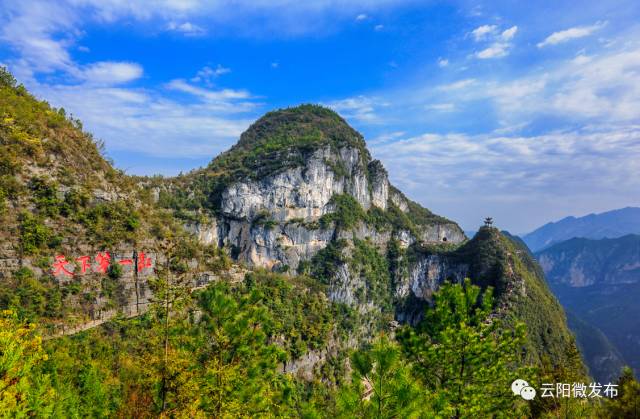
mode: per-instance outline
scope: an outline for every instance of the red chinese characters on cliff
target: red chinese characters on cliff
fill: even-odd
[[[93,263],[91,257],[87,255],[80,256],[75,258],[78,268],[78,272],[76,273],[73,264],[67,260],[64,255],[55,255],[51,273],[55,276],[63,276],[72,277],[76,274],[85,274],[89,272],[93,272],[102,274],[106,274],[111,263],[116,263],[123,266],[132,266],[133,269],[140,273],[145,270],[153,267],[153,261],[148,255],[143,252],[134,255],[133,258],[114,258],[110,253],[106,252],[98,252],[93,259]]]
[[[73,276],[73,272],[68,270],[66,266],[70,264],[66,260],[64,255],[57,255],[54,262],[52,271],[54,276],[61,275],[69,276],[69,277]]]

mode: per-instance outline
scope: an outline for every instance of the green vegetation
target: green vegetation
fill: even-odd
[[[434,296],[434,307],[426,309],[424,321],[415,328],[404,326],[397,332],[397,342],[383,335],[351,356],[352,380],[345,380],[344,349],[314,369],[315,380],[283,372],[281,368],[309,350],[325,348],[336,330],[353,330],[353,325],[335,323],[346,313],[339,307],[327,302],[323,290],[307,280],[257,271],[238,284],[219,282],[194,295],[178,282],[168,283],[162,273],[156,290],[157,300],[148,314],[132,320],[117,320],[90,331],[47,341],[43,349],[33,327],[20,322],[15,314],[6,311],[0,322],[0,382],[7,390],[0,398],[3,415],[107,417],[121,416],[204,417],[383,417],[470,417],[603,417],[624,417],[637,410],[638,384],[627,370],[620,381],[620,398],[602,403],[597,401],[527,402],[510,394],[510,382],[516,377],[526,377],[538,387],[538,381],[551,379],[546,369],[528,368],[522,349],[526,338],[523,324],[514,327],[491,314],[493,303],[490,289],[483,293],[468,281],[463,284],[444,284]],[[567,369],[557,382],[574,379],[576,373]],[[350,338],[345,334],[335,342]]]
[[[364,222],[379,231],[409,231],[414,237],[421,237],[422,227],[436,224],[451,223],[447,219],[435,215],[418,204],[408,200],[408,211],[404,212],[392,202],[388,202],[387,211],[373,205],[367,212],[351,194],[339,194],[332,197],[329,203],[335,208],[333,212],[323,215],[319,220],[319,226],[327,229],[333,222],[337,228],[348,230],[356,226],[358,222]]]
[[[136,210],[126,203],[122,201],[117,201],[103,204],[98,204],[78,214],[77,219],[87,227],[88,232],[95,242],[101,243],[106,246],[113,246],[124,241],[135,242],[137,237],[136,233],[140,226],[140,217]]]
[[[290,167],[302,163],[299,159],[320,148],[328,146],[335,150],[345,146],[355,147],[360,151],[363,158],[369,156],[363,137],[349,126],[338,114],[326,108],[316,105],[301,105],[296,107],[284,109],[267,113],[244,132],[238,142],[231,150],[212,162],[210,169],[229,167],[231,162],[241,163],[241,167],[234,167],[234,170],[259,170],[252,175],[258,178],[286,167]]]
[[[42,221],[28,213],[25,212],[21,214],[20,235],[20,240],[22,251],[25,255],[32,255],[37,254],[39,250],[45,248],[49,240],[51,233],[48,227],[44,225]]]
[[[308,289],[308,282],[292,283],[289,278],[264,272],[249,274],[243,283],[233,285],[220,282],[193,296],[180,283],[166,284],[161,279],[156,290],[158,300],[149,314],[133,320],[121,321],[117,320],[102,327],[73,336],[47,341],[47,357],[41,357],[33,370],[25,372],[26,380],[37,384],[36,377],[43,377],[42,386],[51,396],[46,411],[32,404],[24,408],[31,414],[52,411],[65,416],[148,416],[152,415],[201,417],[290,416],[303,407],[298,388],[305,387],[293,376],[279,373],[279,365],[303,354],[308,350],[324,348],[330,335],[346,326],[332,323],[340,316],[341,308],[332,308],[321,290]],[[13,342],[0,338],[0,354],[6,354]],[[20,411],[16,407],[8,406],[7,414]],[[2,336],[18,327],[5,329],[3,323]],[[196,307],[199,313],[197,317],[191,316]]]
[[[365,220],[366,214],[361,206],[355,198],[348,194],[342,194],[338,195],[334,195],[329,202],[336,208],[333,212],[323,215],[319,220],[321,228],[327,228],[330,223],[335,223],[337,228],[343,229],[347,230],[355,226],[357,222]]]
[[[393,309],[391,297],[393,293],[389,267],[387,259],[379,253],[376,247],[369,242],[355,239],[352,256],[348,264],[354,276],[362,279],[366,286],[361,297],[361,302],[372,302],[390,317]],[[388,318],[387,322],[393,318]]]
[[[320,148],[329,147],[336,152],[341,148],[347,146],[358,149],[363,162],[371,159],[363,137],[349,126],[339,115],[329,109],[315,105],[302,105],[295,107],[269,112],[253,124],[242,135],[237,144],[214,159],[206,169],[198,170],[173,180],[170,190],[161,193],[159,204],[165,208],[180,209],[191,209],[206,208],[214,212],[219,211],[221,194],[233,182],[245,179],[260,179],[283,170],[302,166],[311,154]],[[338,177],[344,175],[345,170],[337,164],[331,164]]]
[[[257,226],[263,226],[266,230],[270,230],[274,228],[278,223],[277,221],[273,220],[271,215],[267,210],[263,210],[254,217],[252,221],[252,225]]]
[[[0,313],[0,416],[4,418],[15,417],[25,417],[36,414],[42,417],[49,416],[52,412],[52,405],[55,392],[47,378],[37,369],[38,365],[47,360],[47,355],[42,348],[41,339],[36,333],[34,325],[25,323],[19,320],[15,313],[5,310]]]
[[[77,120],[67,116],[64,110],[51,108],[47,102],[39,101],[29,94],[23,85],[18,85],[12,75],[4,67],[0,68],[0,175],[14,175],[21,171],[27,159],[51,170],[64,169],[74,182],[87,182],[98,185],[101,173],[114,181],[126,182],[100,154],[101,144],[93,139],[91,135],[82,131],[81,123]],[[56,164],[47,158],[53,153],[61,159]]]
[[[427,413],[423,403],[425,399],[425,391],[418,384],[412,376],[406,361],[402,357],[401,351],[398,345],[385,336],[381,336],[374,344],[370,350],[356,352],[352,358],[353,373],[351,385],[340,390],[337,403],[339,418],[415,418],[420,417],[420,413]]]
[[[469,268],[468,275],[474,283],[484,289],[489,287],[493,288],[496,296],[502,303],[496,309],[504,313],[508,322],[512,327],[518,322],[524,322],[528,328],[526,351],[531,362],[541,364],[546,357],[553,366],[575,363],[581,364],[581,360],[573,361],[571,353],[575,345],[575,340],[566,326],[566,317],[559,303],[548,288],[541,270],[529,254],[515,242],[506,237],[493,227],[482,227],[473,239],[454,249],[439,246],[427,248],[412,247],[408,257],[413,258],[420,254],[426,255],[435,254],[451,264],[467,264]],[[586,374],[584,367],[580,366],[582,374]]]
[[[517,367],[523,365],[521,354],[525,339],[525,325],[519,322],[513,329],[497,318],[489,318],[493,308],[493,300],[491,287],[482,295],[479,288],[467,280],[462,284],[446,284],[434,295],[434,308],[426,311],[424,319],[416,329],[405,327],[397,334],[404,350],[411,361],[416,375],[434,393],[429,401],[435,409],[446,417],[489,417],[496,414],[512,411],[514,403],[510,388],[511,383],[517,378],[531,376],[530,371]]]
[[[583,374],[579,353],[566,329],[562,311],[550,295],[532,260],[519,256],[518,247],[491,229],[481,231],[475,239],[458,247],[435,246],[402,248],[397,241],[390,241],[385,253],[370,240],[337,239],[299,266],[299,276],[255,270],[238,280],[226,250],[198,243],[179,226],[185,221],[207,221],[207,212],[219,210],[220,194],[230,182],[247,178],[255,179],[300,165],[319,147],[358,149],[371,179],[380,175],[383,166],[371,161],[362,137],[330,109],[309,105],[273,112],[256,122],[233,148],[203,169],[171,180],[128,177],[113,169],[100,153],[100,143],[83,131],[80,122],[30,96],[6,71],[0,69],[0,236],[10,244],[6,254],[20,262],[0,280],[0,309],[10,308],[0,318],[0,416],[45,417],[431,417],[441,415],[459,417],[573,414],[589,417],[594,407],[543,402],[529,403],[508,396],[508,381],[515,373],[529,373],[527,366],[536,365],[531,382],[579,380]],[[57,325],[80,325],[105,309],[117,311],[132,301],[127,281],[133,281],[114,260],[105,274],[54,278],[49,274],[53,249],[74,264],[75,251],[86,247],[115,252],[123,246],[146,249],[165,256],[143,280],[153,297],[146,313],[130,320],[118,316],[102,326],[70,336],[54,336]],[[421,301],[414,307],[425,311],[425,321],[414,329],[390,322],[400,302],[394,301],[394,280],[403,280],[416,256],[436,254],[453,267],[466,263],[475,284],[445,284],[434,296],[433,308]],[[449,222],[408,201],[406,213],[390,201],[389,210],[364,210],[351,195],[336,195],[332,200],[335,210],[307,228],[336,226],[340,237],[363,221],[381,231],[407,230],[419,237],[422,226]],[[326,296],[347,269],[354,305],[332,303]],[[193,290],[194,274],[211,270],[215,282]],[[255,226],[274,228],[272,215],[264,212],[252,220]],[[49,338],[43,344],[30,323],[37,321]],[[346,169],[337,163],[327,163],[337,176],[345,176]],[[371,338],[390,328],[398,337]],[[636,393],[632,385],[625,395],[629,401]],[[491,289],[499,297],[493,305]],[[157,187],[159,206],[153,203]],[[527,323],[526,337],[520,321]]]
[[[640,384],[635,377],[631,368],[624,368],[620,377],[617,382],[618,386],[618,397],[607,401],[606,406],[606,416],[609,418],[636,418],[640,417]]]

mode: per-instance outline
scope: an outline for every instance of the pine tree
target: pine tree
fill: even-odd
[[[426,309],[425,318],[417,328],[404,327],[398,335],[404,350],[412,364],[415,375],[430,391],[429,400],[432,408],[444,417],[484,417],[512,413],[515,407],[521,405],[511,392],[510,385],[517,378],[527,379],[528,371],[519,368],[525,335],[524,325],[518,324],[512,329],[506,326],[500,318],[491,314],[493,302],[491,288],[483,293],[467,279],[463,284],[445,284],[434,295],[434,307]]]
[[[275,414],[278,409],[278,400],[282,399],[283,390],[288,389],[286,378],[277,372],[277,365],[285,360],[285,353],[274,345],[268,344],[266,335],[263,330],[264,325],[271,321],[267,312],[260,302],[262,296],[254,292],[246,296],[233,295],[228,285],[223,283],[211,286],[200,295],[200,304],[202,314],[199,324],[199,335],[202,351],[198,356],[201,360],[203,370],[199,379],[201,407],[207,416],[220,417],[262,416]]]
[[[402,356],[401,350],[397,344],[389,340],[385,335],[377,340],[369,351],[355,352],[352,358],[352,366],[354,370],[351,385],[340,392],[338,402],[339,417],[350,418],[356,417],[363,418],[406,418],[419,417],[423,407],[424,394],[416,384]]]
[[[617,397],[612,398],[605,403],[606,415],[611,418],[630,419],[640,419],[640,384],[635,378],[631,368],[625,366],[618,381],[618,393]]]

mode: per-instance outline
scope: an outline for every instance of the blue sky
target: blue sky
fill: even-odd
[[[82,119],[87,129],[106,142],[107,153],[119,168],[133,174],[175,174],[201,166],[234,143],[250,123],[268,110],[303,103],[322,103],[336,110],[365,135],[374,157],[383,160],[393,182],[413,198],[434,211],[458,221],[465,229],[475,229],[485,216],[492,215],[499,226],[520,234],[565,215],[581,215],[640,203],[640,4],[636,1],[529,2],[497,1],[305,0],[204,1],[198,0],[112,0],[0,1],[0,60],[36,95]]]

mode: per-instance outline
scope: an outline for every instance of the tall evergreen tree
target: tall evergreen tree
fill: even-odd
[[[511,413],[518,403],[510,388],[513,379],[527,377],[528,372],[519,368],[525,335],[524,325],[518,324],[513,328],[508,327],[500,317],[492,315],[493,301],[491,288],[483,292],[468,279],[462,284],[445,284],[434,295],[434,307],[426,309],[425,318],[417,328],[405,327],[398,333],[404,351],[412,363],[415,376],[430,390],[429,399],[432,408],[444,417],[486,417]]]
[[[357,352],[352,357],[353,376],[351,385],[340,392],[338,403],[339,417],[348,418],[418,418],[423,412],[425,395],[417,385],[402,357],[401,351],[398,345],[390,340],[385,335],[377,340],[369,351]]]

